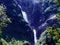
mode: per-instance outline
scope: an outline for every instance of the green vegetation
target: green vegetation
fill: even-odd
[[[56,45],[60,45],[60,28],[59,28],[55,25],[52,26],[54,27],[47,27],[45,31],[41,34],[40,38],[36,44],[37,45],[49,45],[45,42],[47,41],[50,42],[52,39],[54,41]],[[54,45],[53,42],[51,45],[53,44]]]
[[[56,45],[60,45],[60,28],[56,27],[59,26],[55,24],[54,23],[52,27],[49,27],[47,26],[45,31],[40,35],[40,37],[35,45],[46,45],[50,45],[45,42],[47,41],[50,42],[52,40],[53,40],[55,44]],[[56,15],[56,20],[57,18],[59,25],[60,23],[60,13],[59,13],[57,14]],[[54,45],[53,42],[51,45]]]
[[[0,42],[1,42],[2,30],[2,28],[7,26],[7,23],[11,23],[10,19],[8,18],[5,11],[6,11],[6,7],[2,4],[0,6]]]
[[[17,40],[13,38],[12,38],[10,42],[8,42],[1,37],[3,32],[2,33],[2,28],[8,27],[7,26],[10,22],[11,24],[11,22],[10,18],[7,17],[6,12],[6,8],[2,3],[0,6],[0,43],[2,43],[4,45],[24,45],[31,44],[27,41],[23,40],[24,41]],[[14,11],[15,11],[15,10],[14,9]]]
[[[13,40],[12,38],[10,42],[6,42],[5,40],[1,38],[2,44],[5,45],[25,45],[30,43],[27,41],[20,41],[13,38]]]
[[[59,24],[60,22],[60,13],[59,13],[57,14],[56,15],[56,16],[58,20]]]
[[[2,27],[6,27],[8,22],[9,24],[11,22],[10,19],[11,18],[8,18],[5,11],[6,11],[6,7],[2,5],[0,5],[0,30]]]
[[[6,8],[2,3],[0,6],[0,43],[1,41],[3,45],[22,45],[31,44],[27,41],[23,40],[24,41],[17,40],[13,38],[12,38],[10,42],[8,42],[2,38],[1,38],[3,31],[2,33],[2,28],[5,27],[7,27],[8,23],[12,23],[11,22],[10,18],[7,17],[6,12]],[[60,45],[60,28],[59,28],[55,25],[52,26],[54,27],[46,27],[46,29],[41,35],[39,39],[35,45],[48,45],[46,42],[46,38],[49,38],[47,39],[49,43],[51,40],[51,38],[54,40],[56,45]],[[60,25],[60,13],[59,13],[57,14],[56,15],[57,19]],[[57,5],[60,5],[60,0],[55,0],[57,1]],[[21,16],[21,14],[17,15],[20,16]],[[12,11],[17,12],[15,10]],[[15,5],[14,3],[13,5]],[[60,7],[59,6],[59,8],[60,8]],[[23,21],[24,21],[24,20],[23,19]]]
[[[46,29],[49,34],[50,34],[55,41],[58,41],[60,38],[60,28],[58,28],[50,27],[52,28],[48,27],[50,28]]]
[[[60,5],[60,0],[56,0],[57,4]]]

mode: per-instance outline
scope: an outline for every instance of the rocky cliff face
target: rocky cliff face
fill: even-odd
[[[7,9],[6,8],[6,13],[9,18],[11,19],[12,23],[11,23],[6,27],[8,28],[3,28],[3,36],[2,37],[8,41],[12,38],[14,37],[15,38],[18,40],[18,39],[21,40],[27,40],[33,42],[33,33],[29,26],[28,27],[28,23],[26,23],[26,22],[23,18],[21,11],[21,10],[18,6],[16,2],[13,0],[0,0],[0,4],[1,4],[5,5]],[[5,37],[9,36],[8,37],[8,38]]]
[[[20,5],[23,11],[26,12],[27,16],[27,18],[32,29],[35,29],[37,32],[37,37],[39,37],[41,33],[45,30],[45,28],[47,25],[52,26],[50,25],[51,23],[52,25],[52,21],[51,18],[55,16],[55,14],[59,12],[57,6],[55,2],[55,0],[32,0],[34,1],[30,0],[16,0],[18,1],[18,5]],[[49,20],[50,22],[50,23],[49,25]]]

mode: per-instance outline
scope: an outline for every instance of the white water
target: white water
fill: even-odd
[[[27,15],[26,12],[23,11],[20,5],[18,5],[21,9],[24,20],[28,23]]]
[[[45,26],[47,23],[47,21],[53,19],[51,20],[56,19],[56,15],[51,15],[42,25],[37,28],[41,29],[41,27]]]
[[[34,37],[34,41],[36,44],[37,40],[36,31],[37,30],[33,29]]]
[[[28,21],[26,12],[22,11],[23,17],[24,18],[27,23]]]
[[[51,15],[49,19],[47,20],[54,19],[56,18],[56,15]]]
[[[56,15],[53,15],[49,17],[45,22],[45,23],[43,23],[40,27],[39,25],[40,28],[46,25],[47,23],[46,22],[49,20],[57,18],[56,17]],[[26,12],[23,11],[20,5],[18,5],[21,9],[23,16],[23,17],[25,20],[25,21],[29,23],[29,21],[28,21]],[[37,40],[36,31],[37,30],[33,29],[34,37],[34,41],[36,44]]]
[[[21,9],[23,16],[23,17],[28,24],[30,22],[28,21],[26,12],[23,11],[20,5],[18,5]],[[36,31],[37,30],[33,29],[34,37],[34,43],[38,42],[37,41]]]

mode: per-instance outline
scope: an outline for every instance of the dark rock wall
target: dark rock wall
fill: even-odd
[[[18,40],[18,39],[21,40],[27,40],[33,42],[33,37],[34,39],[33,34],[33,32],[32,31],[28,25],[29,24],[25,22],[22,15],[21,10],[16,3],[16,2],[13,1],[15,0],[0,0],[0,3],[4,4],[6,7],[7,8],[6,11],[7,16],[11,19],[12,23],[8,24],[7,28],[3,28],[3,36],[2,37],[8,41],[10,41],[10,39],[14,37],[14,38]],[[5,37],[9,36],[8,37],[8,38]]]

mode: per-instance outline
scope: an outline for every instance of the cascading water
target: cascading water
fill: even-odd
[[[34,37],[34,41],[36,44],[37,40],[36,31],[37,30],[33,29]]]
[[[20,5],[18,5],[21,9],[21,11],[23,15],[24,20],[28,23],[30,22],[28,21],[26,12],[23,11]],[[36,30],[34,29],[32,29],[34,34],[34,43],[38,42],[37,41]]]
[[[56,19],[56,15],[51,15],[40,27],[39,25],[39,29],[42,29],[40,28],[44,26],[47,25],[47,21],[53,19],[51,20]]]
[[[23,15],[23,19],[24,18],[26,22],[28,22],[27,15],[25,12],[21,10]],[[37,42],[36,31],[37,30],[33,29],[34,37],[34,43],[36,43]]]
[[[40,36],[40,34],[38,34],[39,36],[37,36],[37,33],[41,33],[42,32],[42,28],[40,28],[45,26],[48,25],[48,21],[56,18],[56,15],[55,14],[57,11],[56,11],[56,6],[54,5],[54,2],[52,0],[50,1],[48,0],[46,1],[45,0],[33,0],[33,1],[31,0],[30,1],[27,0],[26,1],[24,0],[24,1],[21,0],[18,5],[21,8],[21,11],[23,15],[23,17],[27,23],[30,23],[31,24],[31,28],[32,28],[34,35],[34,41],[36,43],[37,42],[37,37],[39,37]],[[53,2],[53,5],[50,5],[50,3],[52,3]],[[30,1],[32,1],[32,2],[30,3]],[[52,12],[54,13],[52,14]],[[21,2],[21,4],[20,3]],[[48,6],[46,7],[46,6]],[[28,20],[28,19],[30,19]],[[36,32],[38,32],[36,33]],[[33,3],[32,3],[33,2]],[[54,9],[55,8],[55,9]],[[54,11],[55,11],[55,12]],[[30,22],[29,22],[30,21]],[[44,30],[44,29],[43,29]],[[40,32],[39,32],[40,31]]]

